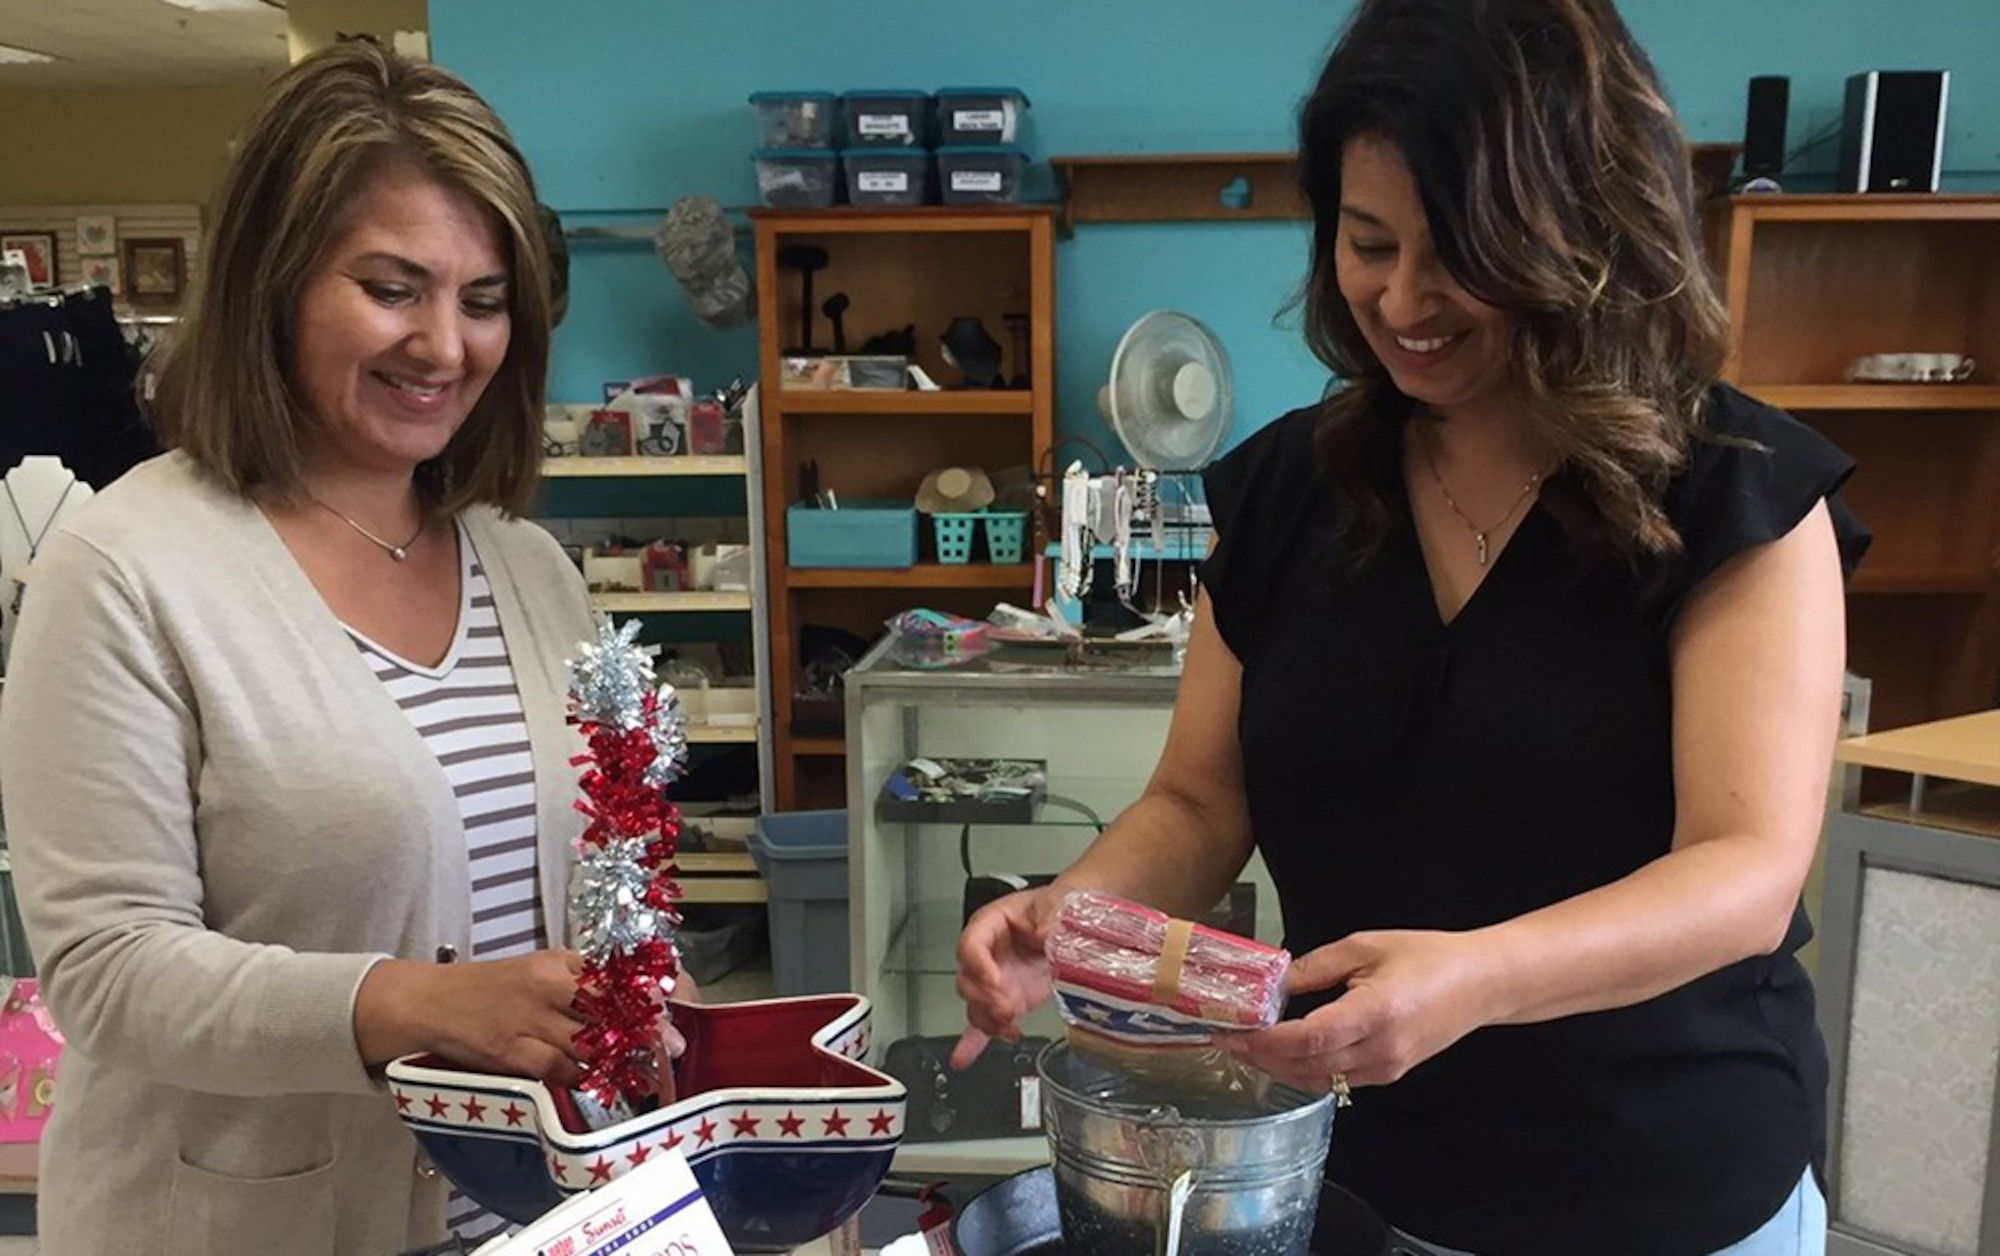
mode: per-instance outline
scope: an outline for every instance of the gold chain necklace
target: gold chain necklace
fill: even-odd
[[[426,522],[421,515],[416,529],[407,540],[400,544],[395,544],[375,534],[355,520],[308,492],[307,497],[345,523],[362,536],[385,551],[397,562],[407,561],[409,549],[423,533]]]
[[[1538,471],[1531,475],[1517,496],[1499,519],[1487,526],[1481,527],[1461,508],[1451,493],[1436,464],[1429,435],[1419,430],[1418,439],[1423,451],[1426,464],[1447,505],[1472,535],[1475,541],[1477,562],[1482,567],[1488,566],[1490,555],[1489,543],[1491,534],[1507,524],[1536,490],[1545,477],[1545,472]]]

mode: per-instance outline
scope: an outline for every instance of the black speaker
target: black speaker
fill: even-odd
[[[1782,76],[1759,76],[1750,78],[1742,160],[1744,175],[1751,179],[1776,176],[1783,171],[1789,100],[1789,78]]]
[[[1936,192],[1939,187],[1949,79],[1949,71],[1873,71],[1848,78],[1840,157],[1839,190],[1850,192]]]

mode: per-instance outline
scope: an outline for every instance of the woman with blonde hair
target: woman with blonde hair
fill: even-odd
[[[130,472],[50,537],[37,565],[0,720],[0,771],[22,906],[48,1000],[68,1043],[39,1178],[41,1249],[47,1256],[244,1251],[388,1256],[445,1234],[447,1189],[401,1125],[378,1072],[395,1055],[432,1050],[493,1071],[571,1080],[575,955],[560,948],[567,851],[578,830],[562,661],[592,629],[581,579],[548,534],[517,517],[536,500],[550,296],[546,247],[527,167],[492,110],[450,73],[353,41],[306,59],[277,80],[247,126],[215,206],[191,310],[160,374],[155,413],[170,453]]]
[[[1798,1256],[1822,1251],[1825,1055],[1798,950],[1811,931],[1798,902],[1817,839],[1843,683],[1843,567],[1866,539],[1831,499],[1853,464],[1810,429],[1718,382],[1727,328],[1702,260],[1682,137],[1653,71],[1609,0],[1364,0],[1301,110],[1300,175],[1314,218],[1307,335],[1344,389],[1257,432],[1206,474],[1216,531],[1170,736],[1148,790],[1053,886],[990,904],[962,935],[959,983],[971,1020],[960,1060],[1048,995],[1040,942],[1068,889],[1103,889],[1193,917],[1217,900],[1256,847],[1269,862],[1293,953],[1290,1020],[1223,1045],[1277,1078],[1317,1090],[1353,1088],[1331,1136],[1327,1174],[1371,1200],[1417,1253]]]

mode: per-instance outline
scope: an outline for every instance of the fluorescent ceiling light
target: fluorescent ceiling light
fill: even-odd
[[[0,64],[28,64],[50,62],[57,60],[55,56],[0,43]]]
[[[284,5],[273,0],[164,0],[168,5],[199,12],[264,12],[283,9]]]

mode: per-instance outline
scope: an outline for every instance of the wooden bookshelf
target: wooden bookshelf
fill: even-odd
[[[1876,537],[1849,595],[1849,668],[1874,680],[1872,726],[1896,728],[1991,708],[2000,698],[2000,360],[2000,196],[1774,194],[1734,197],[1712,208],[1707,235],[1734,329],[1725,376],[1750,393],[1811,423],[1858,460],[1844,497]],[[1898,352],[1968,353],[1980,366],[1964,383],[1880,384],[1846,382],[1847,365],[1863,355]]]
[[[892,210],[752,211],[759,287],[761,451],[772,707],[771,741],[776,805],[783,810],[841,806],[845,800],[844,741],[820,728],[804,736],[793,732],[793,696],[800,686],[800,633],[807,625],[824,625],[870,638],[893,613],[918,606],[981,617],[998,601],[1024,601],[1032,592],[1032,565],[941,564],[925,534],[917,565],[906,569],[794,569],[789,564],[786,509],[804,498],[803,466],[813,464],[821,488],[833,490],[841,501],[911,500],[925,473],[949,465],[1045,470],[1054,437],[1055,280],[1053,208],[1044,205]],[[938,391],[816,391],[780,388],[780,362],[801,340],[802,305],[799,275],[778,266],[779,251],[790,244],[825,249],[829,263],[813,277],[815,306],[837,292],[849,297],[846,329],[850,350],[877,333],[914,326],[917,337],[916,365],[944,387]],[[1026,388],[967,390],[939,352],[939,334],[958,317],[977,317],[1001,347],[1004,374],[1023,377]],[[831,346],[830,326],[814,310],[815,348]],[[1017,346],[1007,315],[1026,316],[1024,343]]]

